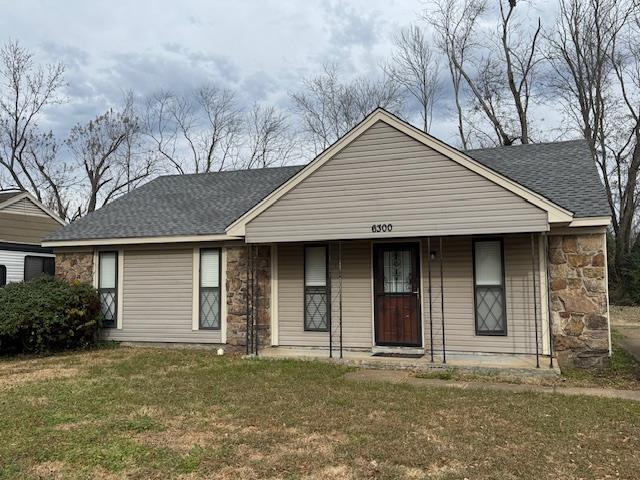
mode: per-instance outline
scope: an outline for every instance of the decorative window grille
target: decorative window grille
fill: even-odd
[[[221,306],[220,271],[221,267],[220,256],[220,249],[202,249],[200,252],[200,277],[199,300],[199,328],[207,330],[217,330],[221,328]]]
[[[474,241],[474,272],[475,294],[475,318],[477,335],[507,335],[504,281],[503,248],[501,240],[492,240],[488,241]]]
[[[304,285],[304,327],[305,331],[328,331],[329,319],[329,308],[327,282],[327,250],[326,246],[307,246],[304,251],[305,260]]]
[[[103,327],[114,328],[117,323],[117,284],[118,256],[118,252],[108,252],[99,252],[98,279],[98,291],[100,302],[100,311]]]
[[[411,250],[385,250],[383,255],[384,275],[384,293],[407,293],[412,292],[412,283],[413,269],[411,255]]]

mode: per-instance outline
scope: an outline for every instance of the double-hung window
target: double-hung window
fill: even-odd
[[[327,246],[306,246],[304,252],[304,331],[328,331],[329,325],[329,302],[327,284]]]
[[[502,240],[475,240],[474,245],[474,273],[475,295],[475,319],[477,335],[507,335],[505,291],[504,284],[503,247]]]
[[[103,327],[114,328],[117,324],[117,302],[118,294],[117,290],[118,280],[118,252],[114,251],[103,251],[98,253],[98,290],[100,302],[100,310]]]
[[[6,286],[7,280],[7,270],[5,265],[0,265],[0,287],[2,287]]]
[[[221,268],[221,253],[220,249],[200,249],[200,261],[199,310],[199,328],[207,330],[219,330],[221,327],[221,290],[220,286]]]

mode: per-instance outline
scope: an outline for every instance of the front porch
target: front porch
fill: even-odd
[[[545,235],[537,234],[519,234],[331,241],[307,243],[280,243],[271,245],[271,307],[270,342],[266,345],[265,326],[250,318],[247,352],[271,358],[336,359],[344,363],[383,368],[405,368],[419,370],[451,368],[530,371],[538,369],[556,373],[551,348]],[[476,249],[488,242],[498,247],[496,278],[490,288],[497,296],[493,302],[486,302],[484,289],[479,287]],[[316,263],[322,266],[311,280],[309,259],[320,247],[327,257]],[[405,263],[396,267],[401,271],[399,278],[393,278],[392,266],[383,264],[394,259]]]

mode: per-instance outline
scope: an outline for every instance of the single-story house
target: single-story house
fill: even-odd
[[[0,288],[11,282],[27,281],[44,274],[54,274],[55,256],[52,249],[41,246],[41,242],[46,235],[60,228],[67,223],[36,199],[33,195],[27,192],[18,190],[0,191]]]
[[[230,351],[331,355],[408,355],[443,363],[459,354],[480,361],[483,355],[525,356],[545,366],[557,359],[561,365],[592,366],[605,362],[610,352],[606,249],[606,230],[610,222],[610,209],[590,151],[583,140],[460,151],[379,108],[308,164],[299,166],[160,177],[48,236],[42,245],[55,249],[57,274],[65,279],[92,282],[102,298],[105,338],[120,341],[213,344]]]

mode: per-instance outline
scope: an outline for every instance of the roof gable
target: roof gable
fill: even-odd
[[[331,239],[382,238],[444,235],[487,234],[544,231],[549,229],[547,212],[505,188],[455,162],[448,157],[382,121],[378,121],[285,193],[275,203],[246,224],[245,235],[248,242],[319,241]]]
[[[50,218],[62,225],[66,225],[66,222],[37,200],[34,196],[27,192],[6,192],[0,194],[0,212],[19,215],[26,215]]]
[[[232,223],[226,230],[230,235],[244,236],[246,224],[271,206],[288,191],[314,172],[330,159],[378,122],[383,122],[465,167],[523,198],[528,202],[548,212],[550,222],[570,222],[574,216],[572,212],[552,202],[543,196],[525,187],[441,141],[403,121],[385,110],[378,108],[368,116],[359,124],[323,152],[294,176],[245,214]]]

